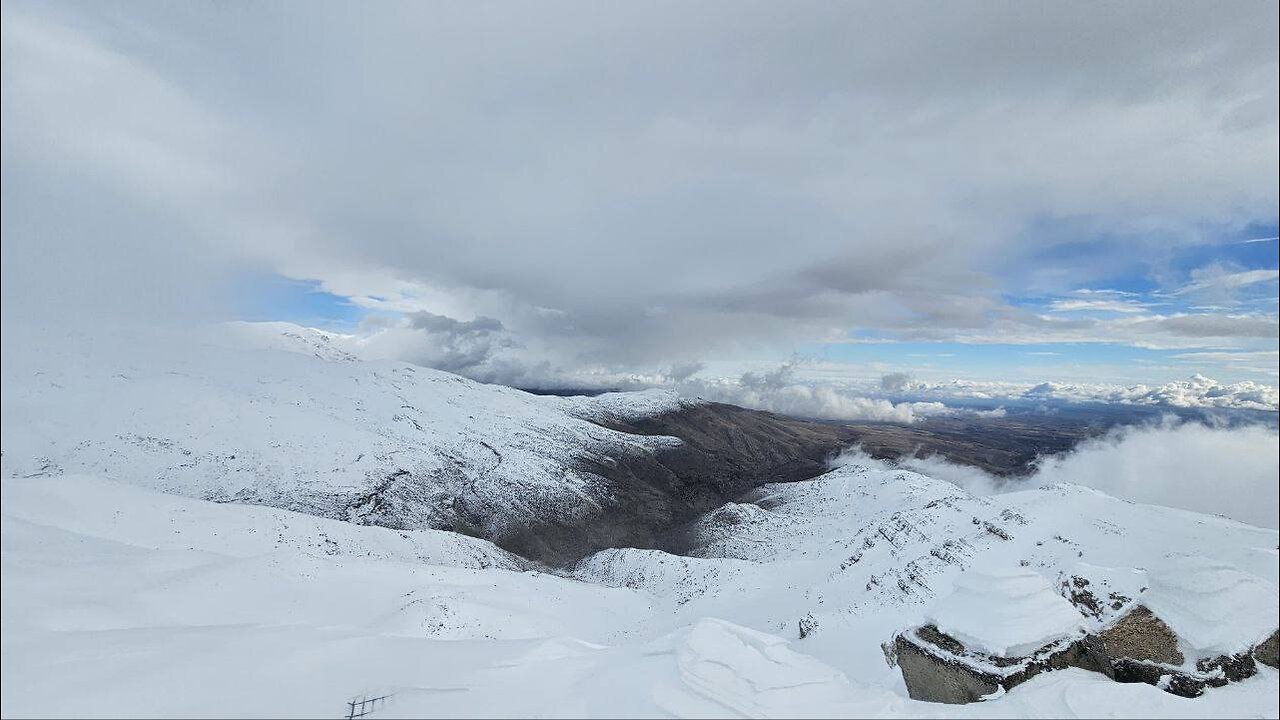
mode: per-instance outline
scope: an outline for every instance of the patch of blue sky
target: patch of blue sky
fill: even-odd
[[[1274,239],[1277,235],[1277,225],[1251,225],[1247,230],[1231,233],[1218,243],[1190,247],[1176,258],[1173,265],[1176,270],[1189,275],[1193,270],[1216,263],[1241,270],[1276,269],[1280,262],[1280,242]]]
[[[370,312],[352,303],[348,298],[324,291],[318,281],[296,280],[269,273],[242,273],[233,282],[234,310],[236,319],[250,321],[283,321],[333,331],[350,331]]]
[[[1274,384],[1274,377],[1270,370],[1234,367],[1230,363],[1200,356],[1194,351],[1175,349],[1153,349],[1106,343],[974,344],[942,342],[901,342],[897,343],[847,343],[811,344],[797,348],[796,356],[821,362],[843,364],[859,369],[858,376],[868,380],[892,372],[904,372],[921,380],[946,381],[957,379],[1038,383],[1047,380],[1089,383],[1147,384],[1184,380],[1198,372],[1222,381],[1257,380]]]
[[[1275,219],[1255,221],[1241,226],[1228,227],[1207,224],[1180,232],[1176,237],[1163,230],[1147,230],[1122,233],[1102,231],[1091,218],[1044,217],[1031,222],[1023,234],[1025,252],[1008,255],[999,262],[996,272],[1010,293],[1027,297],[1057,295],[1081,289],[1111,289],[1141,294],[1163,290],[1170,291],[1189,281],[1194,270],[1214,265],[1241,270],[1277,268],[1277,242],[1269,239],[1280,235],[1280,223]]]

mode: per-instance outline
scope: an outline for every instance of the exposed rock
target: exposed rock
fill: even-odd
[[[1257,671],[1256,663],[1250,653],[1242,653],[1233,655],[1223,655],[1211,658],[1199,659],[1196,664],[1196,671],[1203,675],[1207,684],[1211,687],[1220,687],[1230,682],[1236,682],[1253,676]]]
[[[895,638],[893,654],[901,670],[911,699],[952,704],[970,703],[1011,688],[1045,671],[1074,667],[1098,670],[1080,640],[1068,639],[1049,644],[1024,657],[1004,657],[985,654],[968,649],[958,640],[929,624],[901,634]]]
[[[1088,621],[1092,628],[1099,629],[1108,627],[1127,613],[1133,606],[1136,598],[1145,590],[1145,573],[1137,570],[1122,568],[1108,568],[1078,562],[1071,570],[1062,574],[1059,579],[1058,592],[1072,604]]]
[[[1186,697],[1197,697],[1208,687],[1218,687],[1253,676],[1256,672],[1256,665],[1250,653],[1244,653],[1196,659],[1193,669],[1179,649],[1178,637],[1168,625],[1145,606],[1139,605],[1105,630],[1086,638],[1084,645],[1096,665],[1108,676],[1119,682],[1139,682],[1153,685],[1174,694]]]
[[[1280,650],[1280,631],[1272,633],[1269,638],[1255,647],[1253,651],[1253,656],[1256,660],[1274,668],[1280,667],[1280,661],[1278,661],[1278,650]]]
[[[1123,659],[1156,663],[1173,666],[1182,666],[1186,660],[1179,650],[1177,636],[1167,625],[1144,606],[1138,606],[1111,626],[1094,637],[1090,643],[1108,659]]]
[[[799,620],[799,638],[804,639],[815,632],[819,626],[818,622],[810,612]]]

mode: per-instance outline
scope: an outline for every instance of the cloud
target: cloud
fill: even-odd
[[[673,364],[667,372],[667,376],[672,382],[679,383],[687,380],[705,368],[705,364],[699,361],[687,361]]]
[[[1261,283],[1276,281],[1280,276],[1280,270],[1268,269],[1262,269],[1232,272],[1225,270],[1220,266],[1211,267],[1197,270],[1192,273],[1193,281],[1177,291],[1173,294],[1185,294],[1201,292],[1211,289],[1222,289],[1231,290]]]
[[[477,336],[484,336],[505,330],[503,324],[495,319],[481,316],[469,321],[461,321],[448,317],[424,311],[406,313],[411,328],[434,333],[446,333],[450,335]]]
[[[887,392],[901,392],[907,389],[911,382],[911,376],[906,373],[898,372],[884,375],[880,381],[880,389]]]
[[[1076,341],[1241,349],[1275,337],[1275,315],[1119,322],[1047,320],[1010,304],[1009,295],[1046,283],[1054,290],[1105,282],[1118,266],[1145,268],[1168,249],[1204,245],[1207,227],[1237,229],[1276,213],[1276,9],[1262,2],[1219,9],[1197,4],[1033,5],[997,9],[987,4],[777,4],[626,5],[602,14],[555,2],[494,12],[472,3],[387,3],[374,10],[324,2],[304,13],[269,7],[4,4],[4,327],[39,316],[88,325],[155,315],[207,315],[228,299],[219,276],[245,269],[307,279],[370,310],[498,320],[504,329],[484,335],[435,330],[457,347],[440,362],[467,368],[542,368],[549,373],[652,372],[682,359],[759,352],[783,358],[798,344],[843,339],[855,328],[876,329],[887,337],[992,342]],[[1065,252],[1074,240],[1042,229],[1077,218],[1103,241],[1089,252]],[[415,351],[405,327],[393,334]]]
[[[1243,522],[1274,529],[1280,527],[1277,469],[1280,465],[1280,438],[1274,430],[1255,425],[1219,430],[1192,422],[1172,427],[1129,428],[1082,445],[1066,456],[1044,459],[1034,480],[1044,483],[1070,483],[1086,485],[1115,496],[1137,502],[1166,505],[1195,511],[1224,515]]]
[[[1146,311],[1146,306],[1140,303],[1124,300],[1057,299],[1050,304],[1050,310],[1054,312],[1075,312],[1084,311],[1130,313],[1140,313]]]
[[[1049,381],[1037,384],[972,381],[954,381],[947,383],[912,382],[900,374],[888,375],[894,397],[949,401],[979,400],[990,401],[1050,401],[1072,403],[1094,403],[1149,406],[1185,409],[1245,410],[1275,412],[1280,411],[1280,394],[1275,387],[1251,381],[1225,383],[1197,374],[1184,381],[1176,381],[1160,385],[1120,385],[1100,383],[1064,383]],[[886,380],[881,380],[881,388],[885,387]]]
[[[681,394],[757,409],[805,418],[911,423],[930,416],[948,414],[955,412],[941,402],[894,402],[884,399],[867,397],[833,385],[812,385],[796,383],[777,385],[760,385],[742,381],[723,380],[681,384],[676,387]]]
[[[1217,428],[1193,422],[1125,427],[1084,442],[1068,453],[1040,458],[1033,476],[1013,479],[1000,478],[973,467],[955,464],[937,456],[900,459],[899,466],[944,480],[981,495],[1014,491],[1034,486],[1063,483],[1087,486],[1121,499],[1225,516],[1246,523],[1274,529],[1280,527],[1280,437],[1275,429],[1257,425]],[[880,463],[854,448],[842,454],[835,464]]]

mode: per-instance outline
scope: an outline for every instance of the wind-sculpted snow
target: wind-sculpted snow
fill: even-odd
[[[1226,563],[1199,556],[1182,556],[1174,554],[1160,567],[1149,573],[1150,589],[1143,597],[1143,603],[1159,616],[1184,642],[1183,654],[1191,659],[1242,652],[1263,640],[1280,626],[1280,596],[1275,585]]]
[[[941,631],[962,642],[967,649],[1005,657],[1025,656],[1050,643],[1083,635],[1084,623],[1081,614],[1040,575],[1023,567],[1002,567],[992,571],[970,570],[961,574],[951,595],[941,600],[929,614],[928,620]]]

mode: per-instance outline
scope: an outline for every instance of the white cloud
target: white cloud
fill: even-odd
[[[1131,301],[1118,300],[1058,299],[1053,301],[1050,306],[1050,310],[1054,312],[1078,312],[1082,311],[1101,312],[1136,313],[1146,312],[1147,305]]]
[[[887,399],[868,397],[850,388],[832,384],[802,382],[797,380],[795,370],[797,363],[791,362],[767,372],[749,372],[736,379],[688,379],[673,386],[683,395],[701,397],[705,399],[795,416],[825,419],[881,421],[911,423],[926,417],[955,413],[942,402],[893,402]]]
[[[1230,12],[1199,5],[1028,6],[997,11],[979,2],[904,11],[881,4],[773,5],[703,4],[695,11],[625,6],[603,15],[556,3],[492,13],[468,3],[386,3],[372,11],[331,3],[302,14],[254,5],[227,13],[216,5],[4,4],[4,324],[56,310],[54,323],[161,312],[221,300],[213,274],[245,268],[314,280],[365,308],[499,319],[526,364],[581,371],[630,365],[644,369],[762,347],[782,358],[799,343],[844,337],[854,324],[894,335],[974,342],[1118,342],[1170,347],[1246,349],[1275,337],[1275,316],[1144,319],[1136,325],[1040,317],[1011,306],[1004,298],[1047,277],[1047,296],[1112,276],[1117,262],[1147,262],[1156,251],[1205,243],[1204,226],[1237,229],[1273,216],[1277,194],[1275,10],[1266,4],[1239,5]],[[1039,232],[1041,222],[1081,217],[1099,252],[1063,254],[1071,238]],[[1031,51],[1024,37],[1051,38]]]
[[[1280,411],[1280,392],[1275,387],[1251,381],[1223,383],[1198,374],[1185,381],[1176,381],[1160,385],[1122,385],[1099,383],[1065,383],[1050,381],[1034,384],[987,381],[971,381],[957,380],[945,383],[915,382],[903,373],[885,375],[880,388],[898,397],[950,401],[976,400],[995,401],[1020,401],[1034,400],[1079,403],[1102,403],[1153,406],[1186,409],[1214,409]]]
[[[1227,409],[1277,411],[1280,407],[1280,395],[1274,387],[1250,381],[1228,384],[1223,384],[1202,375],[1194,375],[1190,380],[1173,382],[1153,387],[1144,385],[1124,386],[1097,384],[1069,384],[1049,382],[1039,384],[1022,393],[1024,398],[1080,402],[1094,402],[1161,406],[1175,408]]]
[[[1268,269],[1259,269],[1233,272],[1225,270],[1218,266],[1211,267],[1195,271],[1192,275],[1193,281],[1175,292],[1176,295],[1202,292],[1211,289],[1220,289],[1231,290],[1266,282],[1274,281],[1280,278],[1280,270]]]
[[[1243,522],[1273,529],[1280,526],[1280,437],[1275,429],[1257,425],[1221,428],[1189,423],[1123,427],[1104,436],[1083,442],[1069,453],[1039,458],[1034,474],[1026,478],[1001,478],[969,466],[954,464],[938,456],[899,459],[899,466],[948,481],[979,495],[1006,492],[1047,484],[1066,483],[1091,487],[1113,496],[1135,502],[1162,505],[1224,516]],[[879,463],[855,448],[843,454],[836,463]]]
[[[1191,422],[1174,427],[1130,428],[1084,444],[1067,455],[1044,460],[1034,480],[1041,482],[1064,482],[1090,486],[1115,496],[1138,502],[1166,505],[1197,511],[1224,515],[1244,522],[1270,528],[1278,528],[1280,440],[1276,431],[1258,425],[1218,430]]]

